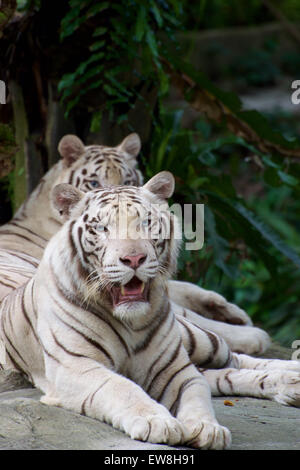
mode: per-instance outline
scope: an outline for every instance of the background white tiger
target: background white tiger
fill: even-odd
[[[30,281],[5,298],[0,309],[1,335],[7,350],[7,367],[13,367],[26,373],[32,382],[46,394],[41,401],[47,404],[61,406],[109,423],[136,439],[173,444],[184,443],[201,448],[222,449],[230,446],[230,432],[217,422],[212,408],[209,387],[203,376],[207,378],[214,393],[244,394],[273,399],[282,403],[300,406],[300,364],[296,361],[261,360],[244,355],[232,354],[225,342],[215,334],[190,323],[183,317],[175,315],[167,294],[167,281],[174,271],[178,252],[177,240],[161,238],[154,240],[145,236],[144,226],[156,223],[160,228],[167,205],[162,201],[172,195],[175,181],[170,173],[163,172],[153,177],[144,187],[119,187],[95,190],[86,194],[69,185],[61,184],[53,190],[53,203],[67,221],[49,243],[36,273]],[[112,222],[120,220],[124,206],[139,229],[140,238],[111,238]],[[152,220],[140,214],[150,214],[150,204],[161,204],[151,216]],[[171,216],[171,235],[177,219]],[[220,370],[204,370],[203,367],[218,367]],[[193,362],[203,369],[203,374],[198,371]]]
[[[124,184],[141,185],[143,180],[141,173],[136,167],[137,163],[136,158],[142,146],[138,134],[130,134],[116,148],[95,145],[85,146],[78,137],[71,135],[64,136],[57,147],[62,159],[45,176],[37,188],[19,210],[12,221],[0,228],[0,300],[9,292],[25,282],[33,275],[49,239],[61,227],[61,218],[52,209],[49,202],[49,195],[52,188],[58,183],[67,182],[84,191],[99,187]],[[269,345],[269,338],[267,334],[258,328],[239,326],[233,328],[231,324],[253,325],[250,318],[238,307],[228,302],[218,294],[188,283],[182,283],[178,281],[169,281],[168,287],[170,298],[177,304],[174,308],[188,316],[190,320],[206,328],[210,328],[223,336],[233,350],[253,354],[262,353]]]

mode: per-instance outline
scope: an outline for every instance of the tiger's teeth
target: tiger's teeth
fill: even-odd
[[[143,281],[141,288],[141,293],[143,293],[145,287],[145,283]]]
[[[125,295],[125,292],[123,284],[121,287],[121,295]]]

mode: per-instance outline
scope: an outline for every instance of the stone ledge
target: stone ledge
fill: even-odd
[[[174,450],[174,447],[144,443],[132,440],[124,434],[101,422],[57,407],[50,407],[39,403],[40,392],[32,387],[19,374],[12,372],[0,371],[0,449],[20,449],[99,450]],[[292,407],[286,407],[271,401],[251,398],[225,397],[212,399],[218,420],[223,425],[227,426],[232,431],[232,450],[300,450],[300,441],[299,428],[300,410]],[[266,356],[290,359],[291,351],[274,344]],[[233,406],[224,406],[226,398],[232,402]],[[175,449],[183,449],[182,446]]]

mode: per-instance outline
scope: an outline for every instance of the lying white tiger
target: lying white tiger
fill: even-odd
[[[142,146],[138,134],[130,134],[115,148],[95,145],[85,146],[78,137],[70,135],[63,137],[59,144],[58,150],[62,158],[44,177],[39,185],[10,222],[0,228],[0,300],[9,292],[29,280],[34,273],[48,241],[57,231],[61,225],[61,217],[52,210],[49,199],[50,191],[56,184],[66,182],[71,184],[84,192],[97,187],[113,185],[141,185],[143,179],[140,171],[136,169],[137,163],[136,158]],[[233,350],[253,354],[262,353],[269,345],[269,338],[267,334],[258,328],[247,327],[238,325],[252,325],[251,321],[244,311],[227,301],[220,295],[214,292],[203,289],[194,285],[177,281],[169,281],[168,288],[170,298],[178,305],[173,308],[200,326],[211,329],[224,337]],[[237,324],[233,327],[230,323]]]
[[[296,361],[263,360],[232,353],[220,337],[186,321],[184,317],[175,314],[167,292],[167,281],[174,271],[177,257],[178,241],[173,238],[175,218],[170,216],[171,237],[154,239],[147,237],[146,229],[155,225],[160,234],[168,213],[166,199],[173,194],[174,180],[169,172],[161,172],[142,187],[120,187],[99,189],[85,194],[70,185],[62,184],[53,190],[53,204],[67,221],[49,243],[35,275],[26,285],[19,288],[3,300],[0,311],[1,335],[7,350],[7,368],[12,367],[25,373],[35,385],[44,392],[43,403],[60,406],[109,423],[136,439],[159,443],[177,444],[184,443],[198,448],[221,449],[230,447],[230,432],[216,421],[211,402],[209,386],[215,394],[227,393],[268,398],[286,404],[300,406],[300,364]],[[127,215],[127,224],[135,224],[135,235],[124,239],[112,234],[113,228]],[[193,362],[200,367],[215,367],[220,369],[198,371]],[[155,209],[151,211],[151,204],[160,204]]]

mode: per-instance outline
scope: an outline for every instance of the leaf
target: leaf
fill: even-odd
[[[98,27],[94,30],[93,34],[93,38],[94,37],[100,36],[106,33],[107,32],[107,28],[105,27]]]
[[[137,16],[135,31],[135,38],[137,42],[141,42],[142,38],[143,38],[148,25],[146,20],[147,12],[145,6],[141,5]]]
[[[279,170],[278,173],[279,176],[281,180],[282,181],[287,184],[291,186],[296,186],[299,184],[299,180],[293,176],[288,174],[284,172]]]
[[[104,2],[98,1],[96,4],[91,6],[91,8],[89,8],[87,15],[87,17],[96,16],[94,15],[98,14],[108,8],[110,4],[108,3],[110,2]]]
[[[278,164],[273,161],[270,156],[266,155],[263,155],[262,158],[263,162],[267,165],[277,169],[281,168],[281,165]]]
[[[208,166],[215,166],[216,162],[216,157],[210,150],[206,150],[200,154],[198,158],[204,164]]]
[[[152,2],[151,8],[150,8],[157,23],[159,28],[161,28],[163,25],[163,19],[160,13],[159,9],[155,3],[156,2]]]
[[[153,30],[149,29],[148,30],[146,34],[146,40],[149,47],[152,53],[155,58],[158,57],[158,49],[156,39]]]
[[[286,245],[276,233],[268,226],[263,222],[254,214],[249,210],[245,208],[242,204],[238,203],[232,203],[236,209],[245,219],[249,221],[252,225],[261,235],[265,239],[274,247],[285,256],[289,259],[300,269],[300,257],[293,249]]]
[[[90,46],[89,45],[89,49],[92,53],[93,52],[103,47],[106,43],[106,41],[104,40],[100,41],[98,41],[94,43]]]
[[[93,132],[99,132],[101,127],[102,115],[102,110],[96,112],[94,112],[92,118],[90,127],[90,131]]]

